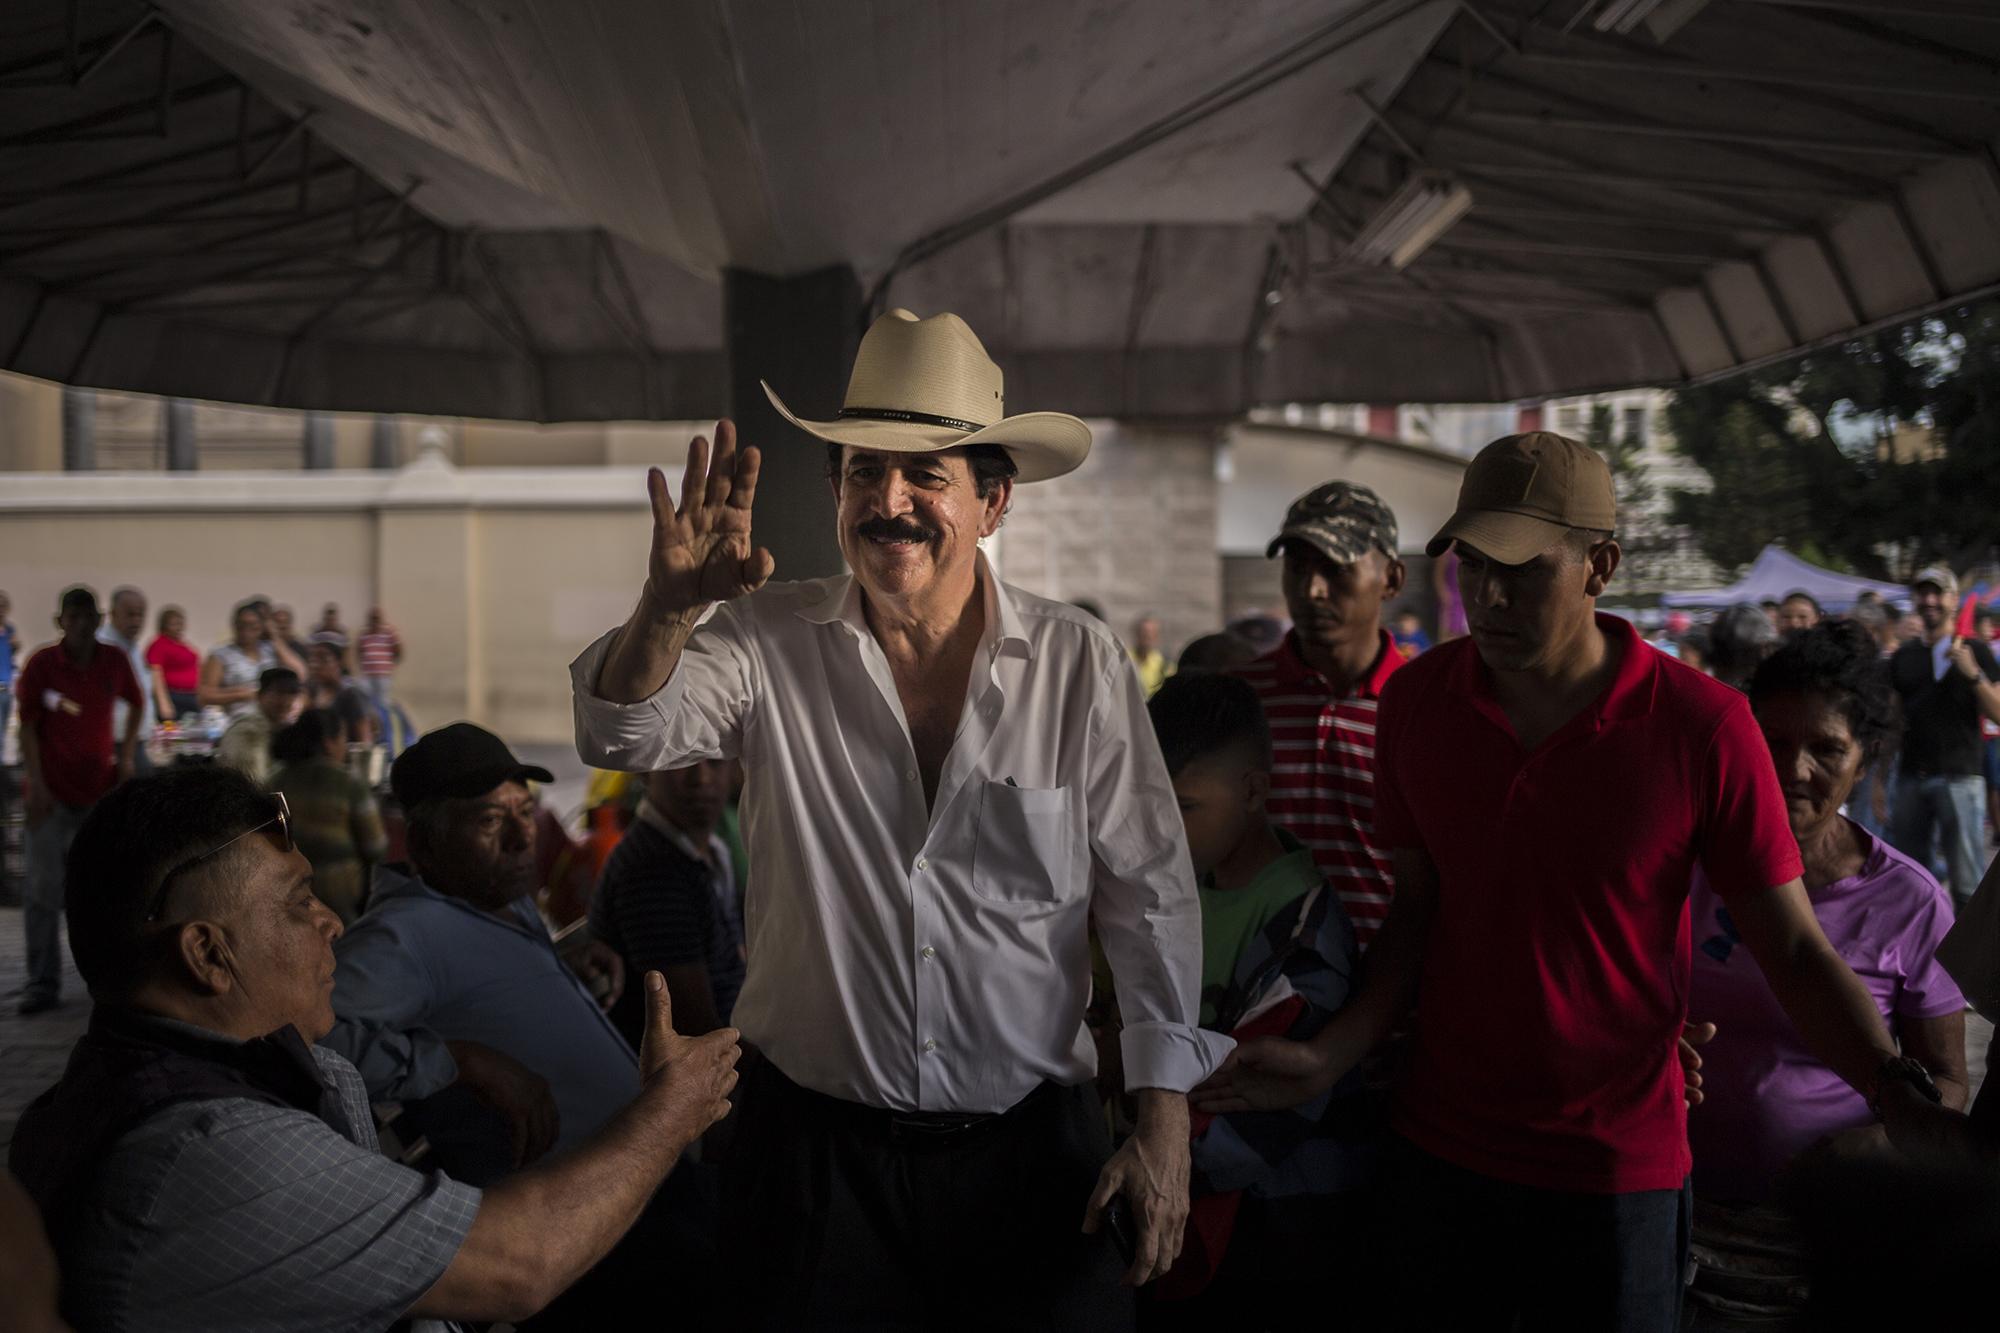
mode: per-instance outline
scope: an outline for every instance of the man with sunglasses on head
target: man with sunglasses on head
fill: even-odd
[[[60,1003],[61,961],[58,921],[63,909],[63,862],[92,805],[135,770],[144,696],[126,654],[96,638],[104,618],[91,589],[77,585],[62,593],[55,622],[63,637],[35,652],[19,676],[20,746],[24,774],[26,888],[23,919],[26,936],[28,973],[18,1012],[25,1017],[52,1009]],[[115,703],[127,704],[124,731],[114,739]]]
[[[532,1315],[600,1259],[630,1226],[685,1146],[726,1111],[737,1052],[733,1030],[688,1040],[674,1035],[664,982],[648,976],[652,1010],[636,1094],[604,1127],[556,1163],[522,1172],[484,1193],[439,1173],[419,1173],[379,1153],[363,1080],[345,1058],[314,1044],[330,1030],[338,919],[311,894],[311,864],[293,847],[287,809],[234,771],[211,765],[141,778],[107,797],[84,823],[68,863],[71,944],[97,1008],[60,1081],[26,1111],[11,1142],[9,1163],[41,1210],[64,1271],[64,1315],[78,1328],[97,1330],[382,1330],[439,1320],[519,1321]]]

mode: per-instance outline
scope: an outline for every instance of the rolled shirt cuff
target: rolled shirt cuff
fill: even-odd
[[[1151,1087],[1185,1094],[1213,1074],[1236,1044],[1233,1038],[1194,1026],[1159,1022],[1148,1022],[1125,1025],[1119,1037],[1127,1091]]]
[[[658,746],[666,720],[679,709],[685,694],[685,675],[677,669],[654,695],[633,703],[616,703],[603,699],[593,688],[618,630],[612,630],[600,637],[571,663],[576,739],[580,758],[592,766],[617,771],[638,772],[652,769],[644,752]]]

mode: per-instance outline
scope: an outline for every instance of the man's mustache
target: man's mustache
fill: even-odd
[[[936,539],[936,532],[910,519],[893,519],[879,518],[866,521],[857,526],[856,533],[863,538],[896,541],[928,542]]]

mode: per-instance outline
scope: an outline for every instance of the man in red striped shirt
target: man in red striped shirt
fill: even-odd
[[[1266,556],[1283,558],[1283,588],[1293,628],[1275,650],[1232,672],[1252,685],[1264,705],[1274,747],[1270,817],[1313,851],[1316,864],[1340,894],[1363,950],[1388,914],[1394,886],[1388,854],[1374,842],[1374,766],[1376,705],[1384,682],[1403,660],[1381,624],[1382,609],[1404,589],[1406,568],[1397,555],[1396,516],[1371,489],[1333,480],[1294,500]]]

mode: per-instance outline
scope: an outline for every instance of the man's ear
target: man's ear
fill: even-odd
[[[1245,782],[1246,808],[1255,813],[1265,812],[1272,785],[1270,773],[1263,769],[1254,767],[1246,771]]]
[[[1586,594],[1593,598],[1600,596],[1608,585],[1621,561],[1622,549],[1615,539],[1608,539],[1593,546],[1588,556],[1589,572],[1586,587]]]
[[[233,989],[232,951],[222,928],[214,922],[198,920],[185,923],[177,930],[175,962],[182,970],[187,983],[205,996],[221,996]]]
[[[1385,604],[1400,595],[1406,586],[1407,576],[1407,567],[1401,559],[1395,556],[1388,556],[1386,562],[1383,600]]]
[[[985,497],[983,517],[980,534],[982,538],[993,536],[999,529],[1011,504],[1011,499],[1014,483],[1012,478],[1001,479],[996,488]]]

